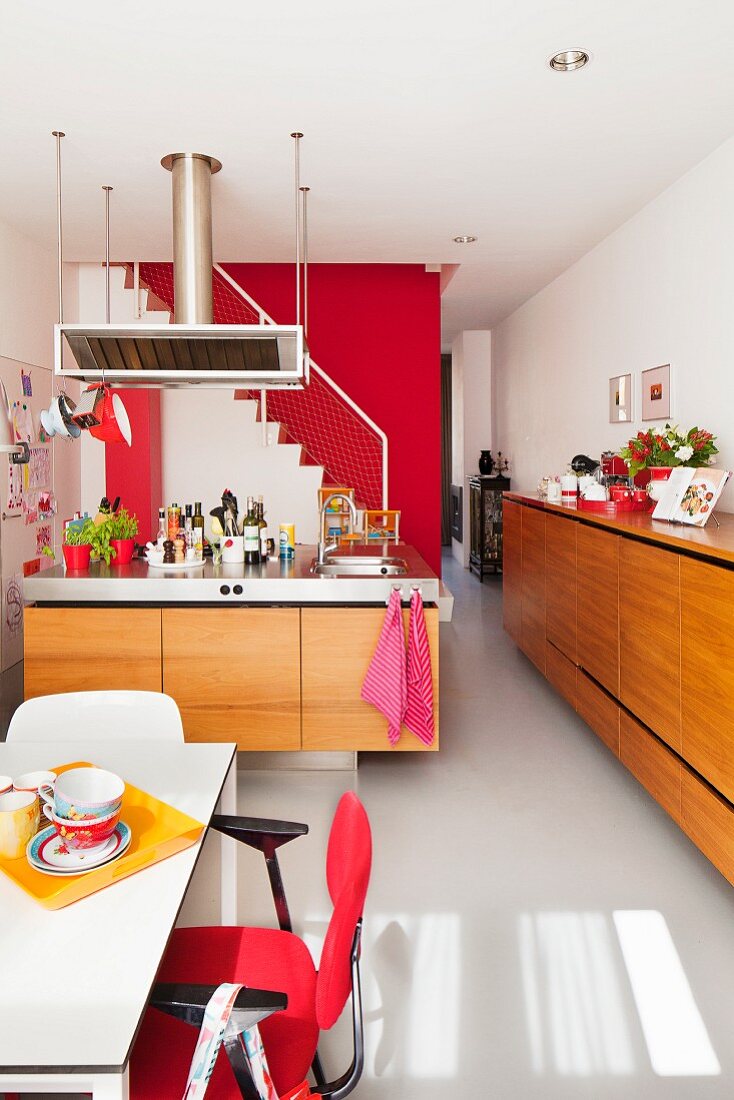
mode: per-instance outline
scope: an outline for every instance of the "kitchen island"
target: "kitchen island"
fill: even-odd
[[[241,751],[436,751],[438,735],[430,749],[405,729],[394,749],[388,744],[385,717],[360,698],[362,682],[379,637],[390,592],[398,586],[405,606],[415,585],[423,596],[432,663],[435,719],[438,731],[438,579],[412,546],[381,542],[339,550],[329,561],[342,564],[349,575],[317,575],[313,570],[316,546],[298,546],[293,560],[272,559],[260,566],[211,564],[178,571],[150,567],[140,559],[119,567],[96,563],[86,572],[68,572],[60,565],[25,579],[25,698],[64,691],[126,689],[164,691],[178,701],[188,741],[235,741]],[[406,571],[397,575],[361,572],[355,557],[400,558]],[[407,631],[408,610],[402,611]]]
[[[504,494],[504,624],[507,632],[548,681],[726,877],[734,884],[734,516],[719,513],[719,528],[711,522],[703,529],[654,521],[649,513],[600,514],[539,500],[535,494]]]

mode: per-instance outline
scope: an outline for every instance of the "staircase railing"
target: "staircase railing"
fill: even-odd
[[[322,467],[333,484],[354,486],[357,499],[363,508],[388,508],[388,440],[386,434],[347,393],[313,360],[309,359],[307,366],[308,385],[301,390],[244,391],[248,398],[259,400],[263,434],[263,445],[269,445],[268,419],[281,424],[289,440],[300,445],[310,461]],[[266,325],[277,323],[220,264],[214,264],[213,279],[214,317],[218,323],[256,324]],[[171,263],[136,263],[130,265],[134,284],[142,285],[173,309],[173,276]]]

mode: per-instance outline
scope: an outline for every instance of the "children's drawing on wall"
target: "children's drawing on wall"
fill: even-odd
[[[36,555],[39,556],[43,554],[46,549],[51,550],[52,548],[51,526],[48,524],[41,524],[36,530]]]
[[[24,489],[22,499],[22,510],[25,526],[29,526],[38,522],[38,492]]]
[[[30,443],[35,441],[32,413],[30,403],[16,400],[12,406],[12,416],[16,441],[24,441]]]
[[[4,671],[23,658],[23,580],[21,572],[8,577],[3,583],[2,598],[2,667]]]
[[[41,490],[38,495],[37,507],[38,521],[49,520],[56,512],[56,503],[54,495],[50,490]]]
[[[21,367],[21,374],[22,392],[25,397],[32,397],[33,393],[30,370],[28,373],[24,372]]]
[[[30,448],[30,459],[28,464],[30,489],[41,489],[46,488],[50,485],[51,475],[50,448],[43,446],[39,446]]]
[[[9,515],[19,515],[22,507],[22,496],[23,488],[21,467],[8,460],[8,487],[6,507],[6,513]]]

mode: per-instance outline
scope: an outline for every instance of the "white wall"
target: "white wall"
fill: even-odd
[[[318,540],[318,489],[322,481],[322,468],[300,465],[301,448],[295,445],[275,443],[277,427],[269,424],[269,436],[273,445],[263,446],[262,424],[256,421],[257,405],[255,401],[234,401],[232,390],[201,389],[194,393],[184,390],[165,390],[161,392],[162,495],[166,502],[191,503],[202,500],[206,518],[206,532],[210,531],[209,510],[220,504],[223,490],[228,487],[237,497],[240,513],[244,513],[247,495],[263,495],[270,536],[276,538],[280,522],[294,522],[297,542],[314,543]]]
[[[492,333],[487,330],[468,330],[459,334],[452,344],[452,484],[463,486],[463,509],[464,513],[463,544],[452,538],[452,553],[456,560],[468,567],[470,548],[468,475],[477,474],[480,450],[492,448]]]
[[[541,475],[560,472],[575,453],[597,456],[604,449],[618,450],[640,426],[640,371],[666,363],[671,363],[673,403],[671,419],[683,427],[702,426],[719,436],[719,465],[734,468],[734,250],[734,138],[683,177],[495,329],[493,351],[497,406],[497,446],[512,457],[513,488],[534,489]],[[636,422],[622,426],[608,423],[608,378],[632,371]],[[723,510],[734,510],[734,487],[728,486],[722,501]]]
[[[22,399],[21,371],[30,372],[34,395],[29,400],[34,428],[32,444],[38,441],[40,408],[47,406],[55,389],[53,373],[53,325],[58,319],[56,256],[19,233],[10,225],[0,221],[0,374],[11,402]],[[2,669],[22,658],[22,630],[9,630],[5,604],[5,583],[22,572],[24,562],[36,558],[36,534],[39,523],[25,524],[23,514],[7,514],[8,457],[2,456],[0,487],[2,502],[1,542],[3,603],[2,610]],[[79,452],[69,440],[55,438],[51,444],[51,487],[56,495],[58,513],[51,523],[54,548],[60,555],[61,521],[79,507]],[[74,308],[73,286],[68,300]]]

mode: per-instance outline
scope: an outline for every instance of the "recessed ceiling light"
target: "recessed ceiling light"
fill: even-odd
[[[478,238],[476,236],[468,235],[461,235],[453,238],[454,242],[462,244],[475,242]]]
[[[549,61],[549,65],[553,70],[563,72],[573,71],[583,67],[589,62],[589,55],[586,51],[579,49],[563,50],[552,56]]]

